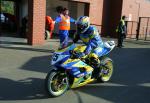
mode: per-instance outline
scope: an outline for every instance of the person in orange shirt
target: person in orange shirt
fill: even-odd
[[[69,10],[66,8],[64,8],[62,12],[61,14],[60,12],[60,15],[56,17],[55,22],[55,23],[59,23],[59,32],[60,44],[60,48],[58,49],[61,49],[67,47],[68,43],[68,39],[70,27],[70,24],[71,22],[74,23],[76,22],[74,19],[69,16]]]
[[[52,37],[52,33],[54,29],[54,22],[52,18],[50,16],[46,16],[46,28],[50,33],[50,40]]]

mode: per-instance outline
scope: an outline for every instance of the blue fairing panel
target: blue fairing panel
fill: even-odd
[[[76,76],[79,75],[81,73],[79,69],[80,68],[73,67],[70,72],[72,76],[73,75],[74,77],[78,77]]]
[[[109,48],[104,47],[99,49],[94,50],[94,53],[98,55],[100,57],[106,55],[110,52],[111,49]]]

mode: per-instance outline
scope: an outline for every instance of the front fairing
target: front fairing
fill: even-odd
[[[61,66],[65,68],[71,68],[75,67],[80,68],[87,66],[88,65],[79,59],[69,59],[65,61]]]
[[[92,68],[92,67],[88,65],[84,62],[81,60],[77,58],[75,59],[76,58],[71,58],[70,50],[73,50],[77,52],[83,52],[85,50],[86,46],[79,46],[71,45],[70,47],[63,50],[59,50],[54,53],[52,57],[51,64],[52,65],[53,65],[58,69],[60,69],[69,70],[72,75],[76,77],[80,72],[80,69],[83,68]]]
[[[88,70],[93,70],[93,68],[84,62],[79,59],[70,59],[66,60],[63,64],[62,62],[61,67],[66,68],[64,69],[71,71],[69,72],[72,76],[77,77],[78,77],[79,74],[84,73],[81,71],[85,71],[85,69]],[[91,72],[93,71],[88,71]]]
[[[61,61],[66,61],[69,57],[70,59],[70,52],[69,51],[74,49],[76,47],[75,44],[73,44],[64,49],[60,50],[58,50],[54,53],[53,53],[51,61],[51,65],[55,65]]]

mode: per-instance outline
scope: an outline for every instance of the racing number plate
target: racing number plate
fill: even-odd
[[[52,60],[55,62],[58,60],[60,54],[56,54],[56,52],[53,56]]]

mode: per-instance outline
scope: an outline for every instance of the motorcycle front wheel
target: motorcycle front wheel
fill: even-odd
[[[68,90],[69,86],[69,82],[67,77],[65,73],[60,72],[53,70],[49,72],[46,77],[45,82],[46,90],[49,96],[52,97],[57,97],[63,94]]]
[[[105,61],[101,67],[100,66],[100,71],[101,71],[99,75],[98,81],[102,82],[106,82],[109,81],[113,73],[113,62],[111,61],[112,60],[107,57],[102,60]]]

